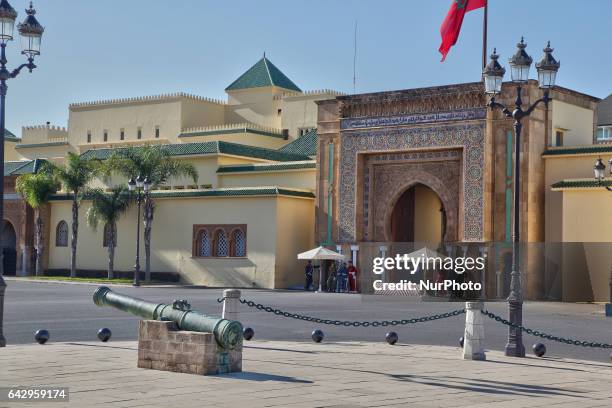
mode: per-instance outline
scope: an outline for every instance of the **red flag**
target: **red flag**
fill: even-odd
[[[439,51],[442,55],[442,61],[444,61],[450,49],[456,42],[458,38],[465,13],[469,11],[484,7],[485,7],[487,0],[454,0],[440,28],[442,42]]]

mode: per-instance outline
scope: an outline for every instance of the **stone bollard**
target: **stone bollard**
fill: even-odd
[[[230,320],[240,321],[239,314],[239,301],[241,294],[240,290],[234,289],[225,289],[223,292],[223,299],[224,297],[223,305],[222,318]]]
[[[486,357],[484,347],[485,334],[484,327],[484,318],[481,312],[483,308],[483,302],[466,302],[466,321],[464,338],[463,359],[476,360],[486,360]]]

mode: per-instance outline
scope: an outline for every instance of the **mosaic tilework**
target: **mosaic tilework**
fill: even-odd
[[[363,221],[363,237],[366,241],[373,240],[383,241],[390,240],[384,233],[388,221],[385,212],[396,197],[397,193],[403,193],[407,185],[420,182],[435,190],[447,213],[447,233],[444,240],[457,240],[457,210],[458,204],[455,199],[459,196],[460,163],[463,156],[462,149],[445,149],[446,150],[400,152],[368,154],[365,159],[364,166]],[[369,220],[373,220],[374,231],[370,235],[369,226]],[[370,193],[371,187],[373,197],[370,201]]]
[[[449,148],[458,147],[463,148],[464,156],[463,165],[464,215],[463,213],[464,231],[463,237],[458,237],[464,241],[482,241],[484,220],[483,209],[484,185],[484,137],[485,123],[472,123],[466,124],[442,125],[438,124],[427,127],[411,128],[393,128],[371,129],[343,132],[341,136],[341,147],[339,195],[339,211],[338,236],[340,242],[356,242],[356,183],[361,182],[357,177],[358,154],[390,151],[429,148]]]

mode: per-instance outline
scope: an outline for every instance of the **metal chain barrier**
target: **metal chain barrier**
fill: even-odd
[[[384,327],[419,323],[432,321],[457,316],[465,313],[465,309],[459,309],[451,312],[415,318],[399,320],[367,321],[347,321],[324,319],[292,313],[284,311],[260,304],[241,298],[240,303],[245,304],[250,307],[280,316],[321,324],[330,325],[350,327],[376,327],[380,326]],[[223,302],[224,298],[218,298],[218,303]]]
[[[483,309],[481,312],[488,317],[505,325],[517,328],[528,334],[549,340],[571,345],[596,348],[603,348],[605,349],[612,348],[612,344],[599,343],[584,341],[570,339],[547,334],[536,330],[530,329],[518,324],[513,323],[493,313]]]

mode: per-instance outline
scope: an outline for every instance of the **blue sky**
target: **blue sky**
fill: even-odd
[[[442,64],[437,50],[440,43],[439,27],[450,5],[451,0],[283,0],[174,0],[116,0],[94,1],[72,0],[36,0],[37,18],[46,28],[43,39],[42,54],[36,61],[39,67],[31,75],[26,71],[9,83],[7,102],[7,128],[19,135],[21,126],[49,122],[58,125],[67,125],[68,103],[93,100],[159,94],[179,91],[225,99],[224,88],[259,59],[263,53],[302,89],[330,88],[351,93],[353,89],[353,23],[358,22],[357,59],[357,93],[475,81],[480,80],[482,9],[466,14],[459,41]],[[489,0],[489,48],[496,46],[505,64],[521,35],[525,36],[529,52],[537,61],[547,40],[551,40],[555,56],[562,62],[557,84],[603,98],[612,92],[612,28],[612,0],[515,0],[511,1]],[[17,41],[8,46],[9,68],[23,62]],[[9,0],[23,20],[27,0]]]

